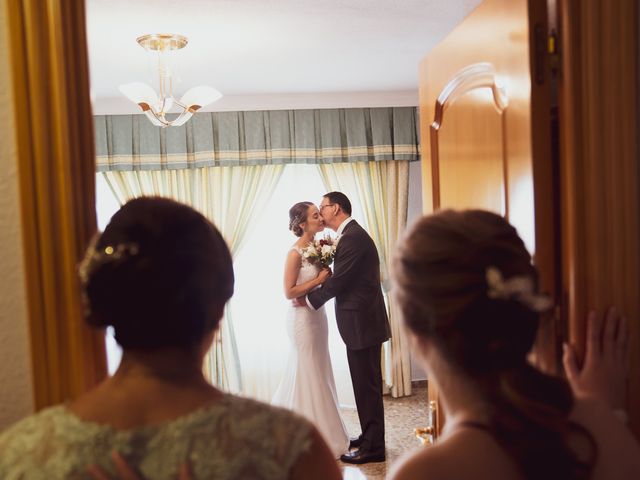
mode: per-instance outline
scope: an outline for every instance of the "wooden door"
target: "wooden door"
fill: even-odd
[[[486,0],[422,60],[420,67],[420,120],[422,144],[423,208],[425,214],[443,208],[483,208],[503,214],[517,228],[534,257],[540,270],[543,289],[555,297],[555,245],[553,233],[555,196],[553,190],[550,133],[550,101],[546,51],[547,31],[545,2],[532,2],[530,7],[527,0]],[[557,343],[552,322],[541,330],[538,355],[541,364],[551,368],[555,356],[554,347]],[[434,425],[437,434],[445,420],[437,407]],[[434,386],[429,384],[429,399],[437,402],[438,392]]]

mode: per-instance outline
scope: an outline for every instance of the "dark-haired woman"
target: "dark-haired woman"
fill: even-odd
[[[272,400],[273,404],[288,408],[306,417],[316,425],[327,442],[335,458],[348,451],[349,440],[345,427],[339,412],[337,395],[328,346],[328,325],[324,306],[315,311],[307,307],[296,307],[290,305],[287,314],[287,329],[292,346],[284,376]],[[284,281],[285,298],[292,300],[305,295],[313,289],[319,286],[330,276],[329,269],[320,269],[305,258],[304,249],[313,241],[316,234],[324,230],[324,222],[317,207],[310,202],[298,202],[289,211],[289,228],[298,238],[288,253],[285,264]]]
[[[208,383],[202,374],[202,363],[223,314],[224,306],[233,293],[234,277],[230,253],[219,231],[197,211],[173,201],[159,198],[139,198],[129,202],[118,211],[87,254],[80,271],[91,324],[101,327],[112,325],[124,353],[118,371],[94,389],[70,403],[46,409],[18,423],[0,435],[0,479],[33,478],[88,478],[90,471],[103,471],[111,475],[117,474],[114,451],[146,479],[176,479],[181,465],[189,465],[192,478],[240,479],[339,478],[339,472],[328,448],[315,428],[307,421],[287,411],[223,393]]]
[[[438,386],[441,401],[447,420],[437,445],[419,451],[397,463],[390,477],[398,480],[423,478],[438,479],[623,479],[640,478],[640,450],[630,433],[605,404],[594,398],[575,398],[565,380],[542,374],[526,361],[534,341],[540,313],[549,308],[549,300],[537,293],[537,275],[529,254],[514,228],[498,214],[476,211],[446,211],[421,219],[410,229],[395,255],[393,272],[394,288],[402,310],[405,325],[411,333],[414,351],[427,371],[429,380]]]

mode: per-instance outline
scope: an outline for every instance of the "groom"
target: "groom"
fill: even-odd
[[[318,289],[309,293],[305,299],[310,308],[317,310],[328,300],[335,297],[335,307],[338,329],[347,348],[347,355],[362,434],[350,441],[350,449],[355,449],[339,457],[346,463],[360,464],[385,460],[384,417],[382,393],[381,348],[383,342],[390,338],[390,329],[381,287],[379,258],[374,242],[368,234],[351,216],[351,202],[342,192],[331,192],[324,195],[319,209],[326,226],[337,232],[339,237],[334,263],[334,274]]]

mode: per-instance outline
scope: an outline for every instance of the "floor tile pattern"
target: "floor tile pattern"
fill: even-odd
[[[427,425],[428,404],[426,387],[413,388],[412,396],[394,399],[389,396],[384,396],[386,440],[386,462],[365,464],[361,466],[353,466],[339,462],[345,480],[380,480],[384,479],[390,465],[398,458],[406,453],[421,447],[420,443],[414,434],[413,429],[417,427],[423,427]],[[348,432],[354,437],[360,431],[357,413],[354,409],[341,409]]]

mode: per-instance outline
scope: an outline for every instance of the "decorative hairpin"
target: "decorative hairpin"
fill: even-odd
[[[113,245],[108,245],[96,250],[95,246],[100,235],[96,235],[88,247],[84,258],[79,266],[79,276],[83,283],[87,282],[90,274],[97,266],[112,262],[118,261],[124,258],[137,255],[139,251],[139,247],[136,243],[126,242]]]
[[[553,306],[553,302],[548,296],[541,294],[535,293],[533,277],[527,276],[515,276],[505,280],[499,269],[493,266],[486,268],[486,279],[488,287],[487,292],[488,297],[494,299],[508,300],[512,299],[520,302],[525,305],[531,310],[535,312],[542,312],[548,310]]]

